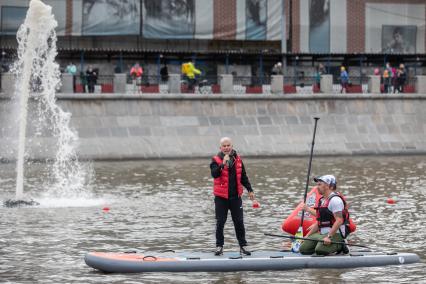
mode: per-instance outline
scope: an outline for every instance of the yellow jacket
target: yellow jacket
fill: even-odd
[[[181,69],[182,74],[186,75],[188,78],[193,79],[195,78],[195,74],[200,75],[201,73],[201,71],[195,68],[195,67],[192,62],[186,62],[188,63],[183,63]]]

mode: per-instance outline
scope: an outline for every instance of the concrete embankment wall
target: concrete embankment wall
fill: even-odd
[[[78,151],[80,157],[86,159],[186,158],[211,156],[217,151],[220,137],[227,136],[233,138],[235,147],[243,156],[286,156],[309,155],[313,132],[314,116],[320,117],[317,132],[315,150],[315,155],[403,154],[426,154],[426,94],[380,95],[355,94],[345,95],[240,95],[169,95],[67,94],[60,94],[57,101],[64,109],[72,114],[71,124],[80,136]],[[55,146],[48,130],[39,138],[29,128],[28,153],[31,158],[39,158],[52,157]],[[6,139],[4,132],[1,137],[0,156],[10,159],[11,152],[9,146],[11,139]],[[1,111],[7,111],[7,98],[0,100]]]

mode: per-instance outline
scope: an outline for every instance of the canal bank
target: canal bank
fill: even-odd
[[[309,154],[315,116],[320,117],[317,133],[315,148],[316,155],[421,154],[426,154],[426,94],[396,94],[388,95],[374,94],[254,95],[144,94],[140,95],[100,94],[58,94],[58,102],[61,107],[72,114],[71,125],[79,134],[78,149],[79,157],[83,159],[108,160],[131,159],[209,157],[217,151],[220,137],[227,136],[233,138],[236,149],[244,156],[301,156]],[[28,157],[34,159],[53,158],[55,151],[55,143],[49,127],[32,129],[31,121],[36,121],[34,116],[29,120],[28,133]],[[2,120],[9,122],[1,128],[0,156],[4,159],[13,159],[14,152],[13,145],[14,121],[9,98],[2,96],[0,100]],[[33,99],[30,104],[36,104]]]

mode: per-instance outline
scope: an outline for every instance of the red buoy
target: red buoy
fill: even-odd
[[[252,207],[255,208],[259,208],[260,207],[260,203],[258,201],[254,200],[253,199]]]
[[[397,202],[392,198],[388,198],[387,201],[388,204],[394,204]]]
[[[103,207],[102,210],[104,211],[108,211],[111,209],[108,207]]]

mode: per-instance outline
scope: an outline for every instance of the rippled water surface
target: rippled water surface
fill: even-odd
[[[272,283],[298,282],[423,282],[426,275],[425,263],[411,265],[337,270],[318,270],[312,269],[276,272],[194,273],[102,274],[85,265],[83,258],[86,252],[96,250],[106,251],[147,250],[198,250],[205,251],[214,249],[214,210],[208,159],[204,160],[178,161],[105,162],[93,164],[95,175],[91,197],[68,199],[49,198],[42,195],[46,174],[42,165],[32,165],[27,171],[26,191],[42,204],[38,207],[13,209],[0,207],[0,282],[35,283]],[[331,158],[314,158],[312,175],[332,173],[337,176],[339,190],[346,194],[350,203],[352,215],[358,224],[358,230],[350,239],[355,242],[373,247],[379,250],[416,252],[422,259],[426,258],[426,231],[423,226],[426,215],[426,157],[396,157]],[[302,198],[306,180],[307,158],[294,159],[247,159],[245,164],[261,208],[252,209],[245,194],[245,221],[248,241],[253,249],[282,249],[282,240],[263,236],[264,232],[279,233],[282,221]],[[14,164],[0,164],[0,199],[4,200],[14,196],[15,184]],[[237,249],[232,223],[229,219],[225,231],[225,250]],[[389,197],[396,199],[396,204],[386,204]],[[111,210],[104,211],[105,206]]]

